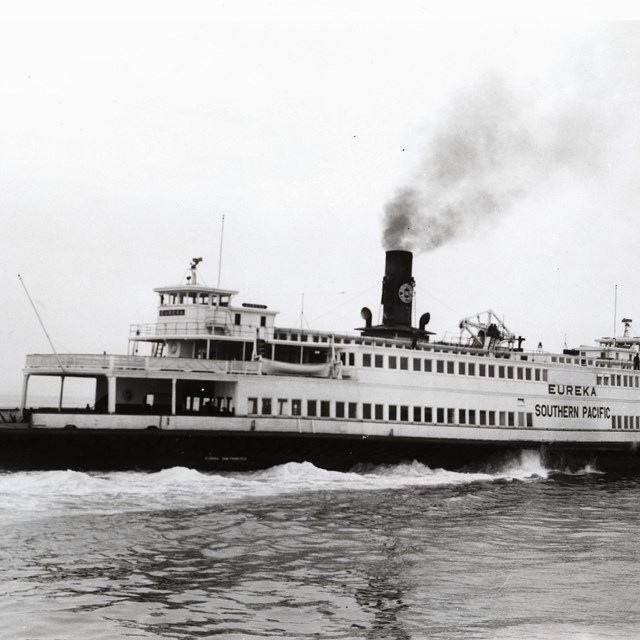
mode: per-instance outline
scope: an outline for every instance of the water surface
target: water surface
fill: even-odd
[[[396,638],[400,639],[637,638],[640,634],[640,552],[640,480],[585,471],[571,475],[544,470],[535,456],[525,454],[520,462],[485,474],[461,474],[429,469],[417,463],[364,469],[349,473],[326,472],[307,464],[290,464],[255,473],[202,474],[182,467],[155,473],[120,473],[34,472],[0,474],[1,540],[0,636],[33,640],[125,638]]]

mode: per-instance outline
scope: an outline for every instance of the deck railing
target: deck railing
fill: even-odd
[[[130,370],[157,371],[201,372],[220,373],[255,374],[260,372],[260,362],[254,361],[219,360],[141,356],[82,354],[71,354],[45,355],[38,354],[26,356],[26,372],[35,374],[39,370],[58,370],[71,372],[104,370],[105,372]]]
[[[157,322],[159,323],[135,324],[130,326],[129,335],[129,340],[139,340],[201,337],[216,338],[227,336],[237,338],[247,338],[252,339],[256,337],[256,328],[230,324],[222,325],[217,324],[208,326],[201,322]],[[272,338],[273,329],[260,327],[260,337]]]

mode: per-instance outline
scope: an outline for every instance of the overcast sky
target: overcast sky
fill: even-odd
[[[50,353],[50,347],[17,277],[20,273],[59,352],[126,353],[129,323],[154,321],[157,301],[152,288],[181,282],[192,257],[204,257],[199,272],[209,285],[217,284],[221,220],[225,216],[221,285],[241,291],[238,301],[264,303],[280,311],[280,326],[298,326],[303,292],[305,323],[315,329],[350,330],[361,324],[359,309],[367,304],[377,317],[384,263],[385,210],[408,205],[404,237],[390,241],[416,250],[417,313],[431,311],[433,332],[455,336],[461,318],[491,308],[533,349],[541,341],[546,349],[583,344],[613,332],[614,288],[618,285],[618,317],[640,318],[640,122],[640,23],[588,21],[569,15],[558,21],[434,19],[426,4],[242,3],[186,3],[180,14],[171,3],[157,3],[155,12],[127,9],[95,15],[86,10],[10,14],[0,22],[1,98],[0,141],[0,263],[1,393],[19,393],[25,353]]]

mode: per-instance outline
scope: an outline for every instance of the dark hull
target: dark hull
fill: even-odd
[[[345,471],[359,464],[392,464],[416,460],[432,468],[473,471],[489,471],[517,459],[522,450],[536,450],[541,453],[542,461],[549,469],[576,470],[588,466],[603,471],[640,471],[640,452],[628,445],[583,445],[572,443],[535,444],[524,441],[519,443],[414,439],[391,437],[359,437],[338,435],[218,432],[206,431],[122,430],[41,429],[15,428],[0,429],[0,468],[7,470],[44,470],[67,469],[90,471],[145,470],[152,471],[177,466],[203,470],[256,470],[290,462],[309,462],[323,469]]]

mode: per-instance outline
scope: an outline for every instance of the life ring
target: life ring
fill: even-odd
[[[132,398],[132,393],[130,389],[124,389],[122,395],[124,400],[126,401],[130,401]]]
[[[170,352],[174,354],[176,353],[178,349],[178,345],[175,343],[174,343],[170,345]]]

